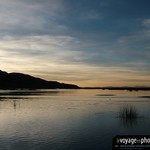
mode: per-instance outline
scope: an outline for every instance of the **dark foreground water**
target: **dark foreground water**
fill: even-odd
[[[0,94],[0,150],[112,150],[112,140],[114,136],[127,134],[132,135],[150,134],[150,91],[144,92],[113,91],[101,90],[36,90],[28,91],[30,90],[2,91],[1,89]],[[119,114],[121,110],[121,107],[132,106],[136,111],[139,117],[132,119],[124,119],[119,117]]]

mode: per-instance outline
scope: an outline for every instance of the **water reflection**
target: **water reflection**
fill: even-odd
[[[17,105],[16,100],[13,100],[13,107],[15,111],[17,107]]]
[[[38,96],[42,95],[41,96],[47,95],[51,96],[49,95],[56,95],[54,96],[58,95],[61,95],[69,93],[70,95],[70,93],[74,93],[77,91],[75,90],[7,90],[5,91],[0,91],[0,96]]]
[[[120,122],[121,126],[123,126],[127,128],[131,128],[135,127],[138,123],[138,119],[136,118],[120,118]]]
[[[36,90],[21,90],[17,91],[8,91],[1,93],[0,94],[0,95],[5,96],[32,96],[32,95],[36,96],[53,94],[55,95],[61,92],[59,91],[42,91],[38,90],[40,91]]]
[[[13,107],[13,108],[16,113],[17,109],[20,109],[20,100],[14,99],[13,101],[12,99]]]
[[[36,149],[47,150],[51,149],[54,150],[84,150],[82,149],[91,150],[102,149],[111,150],[112,139],[115,135],[126,134],[150,134],[149,126],[150,122],[147,118],[143,121],[140,117],[142,115],[141,111],[142,109],[144,114],[150,114],[148,98],[139,97],[134,93],[118,93],[114,91],[86,90],[41,90],[23,91],[17,90],[15,91],[0,91],[0,139],[0,149],[5,150],[32,150]],[[116,112],[120,113],[120,117],[116,117]],[[126,109],[127,111],[126,116],[123,115]],[[130,109],[126,108],[127,103]],[[145,95],[150,95],[150,93],[146,93]],[[100,94],[99,97],[95,95]],[[123,110],[122,106],[125,107]],[[140,96],[140,93],[137,94]]]

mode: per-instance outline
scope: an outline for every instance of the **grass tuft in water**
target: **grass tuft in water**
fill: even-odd
[[[137,119],[138,118],[138,114],[136,108],[134,106],[130,105],[125,105],[127,106],[123,106],[120,111],[119,113],[119,117],[122,119],[130,119],[128,120]]]

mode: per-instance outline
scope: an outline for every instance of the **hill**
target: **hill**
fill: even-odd
[[[25,74],[21,73],[8,73],[4,71],[1,71],[0,69],[0,89],[77,89],[81,88],[77,86],[77,85],[61,83],[56,81],[48,81],[38,78]]]

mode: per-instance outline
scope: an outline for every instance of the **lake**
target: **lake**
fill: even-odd
[[[119,135],[144,135],[142,134],[150,135],[150,91],[132,91],[98,90],[78,90],[5,90],[0,90],[0,150],[112,150],[112,140],[114,136]],[[119,115],[122,108],[127,106],[132,106],[136,111],[139,117],[127,119],[121,118]]]

